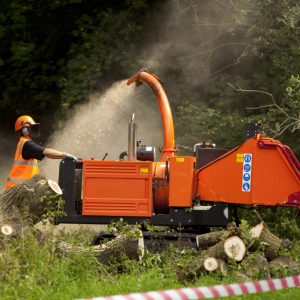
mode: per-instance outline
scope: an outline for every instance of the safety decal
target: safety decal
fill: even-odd
[[[244,154],[242,153],[237,153],[236,156],[236,162],[242,162],[240,163],[244,162]]]
[[[242,191],[245,192],[250,192],[251,188],[251,178],[252,160],[252,154],[249,154],[245,153],[243,157],[243,166],[242,185]]]

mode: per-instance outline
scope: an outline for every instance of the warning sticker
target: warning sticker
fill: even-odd
[[[236,156],[236,162],[244,162],[244,154],[242,153],[237,153]]]
[[[247,153],[243,154],[243,166],[242,185],[242,191],[245,192],[250,192],[251,188],[251,178],[252,160],[252,154],[248,154]]]

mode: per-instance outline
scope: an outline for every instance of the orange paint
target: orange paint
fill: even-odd
[[[193,172],[195,167],[196,157],[180,156],[175,156],[170,158],[170,167],[169,184],[170,188],[169,197],[169,203],[171,207],[191,207],[193,198]]]
[[[268,206],[284,205],[287,200],[289,195],[300,190],[299,175],[295,169],[295,165],[290,163],[282,151],[282,144],[278,141],[266,137],[261,135],[257,135],[240,146],[234,149],[198,170],[194,171],[194,196],[200,195],[202,201],[213,201],[240,204],[244,204]],[[245,154],[252,154],[251,167],[251,171],[246,175],[251,177],[248,190],[243,179],[244,159]],[[258,143],[271,145],[265,148],[260,147]]]
[[[106,216],[119,216],[150,217],[153,211],[152,196],[152,162],[130,161],[119,161],[83,160],[83,194],[82,215],[97,216],[97,215]]]

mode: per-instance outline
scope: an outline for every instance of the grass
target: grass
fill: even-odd
[[[57,237],[53,232],[38,242],[31,232],[21,237],[2,240],[0,247],[0,299],[5,300],[27,299],[68,300],[140,292],[182,288],[187,287],[176,280],[176,263],[186,263],[195,253],[193,251],[183,254],[177,249],[172,247],[160,254],[147,254],[141,262],[125,260],[122,264],[107,266],[100,265],[91,253],[72,254],[63,254],[56,251],[55,241]],[[279,291],[228,298],[233,299],[296,299],[300,298],[300,289],[294,288]],[[194,282],[188,283],[188,287],[206,286],[220,284],[235,283],[241,280],[230,274],[224,278],[219,274],[215,275],[203,274]],[[81,244],[86,245],[91,239],[90,235],[81,230],[68,234],[62,234],[61,238],[75,245]],[[300,245],[296,242],[291,254],[298,256]]]

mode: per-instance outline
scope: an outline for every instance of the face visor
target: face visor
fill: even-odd
[[[34,137],[39,137],[40,135],[40,123],[30,124],[32,123],[26,122],[22,122],[22,126],[24,127],[28,127],[29,131],[29,136]]]

